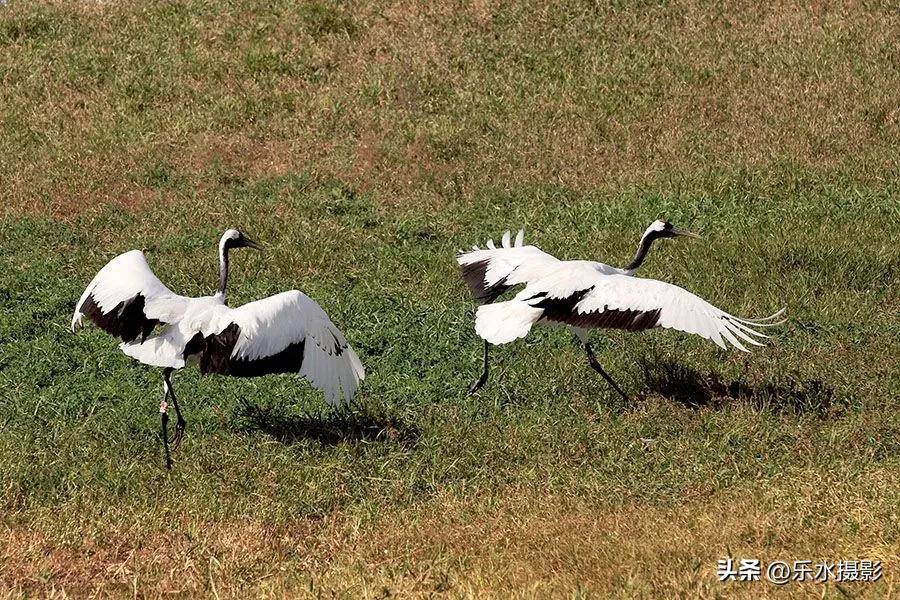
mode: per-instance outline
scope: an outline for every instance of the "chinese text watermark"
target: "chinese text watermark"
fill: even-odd
[[[836,561],[826,560],[817,561],[809,560],[796,560],[792,561],[774,560],[765,565],[760,559],[744,559],[724,558],[717,561],[717,574],[719,581],[756,581],[765,580],[781,586],[792,581],[801,582],[807,581],[823,583],[828,582],[876,582],[883,576],[883,568],[880,560],[840,560]]]

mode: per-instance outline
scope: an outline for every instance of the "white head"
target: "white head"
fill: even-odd
[[[658,219],[652,223],[645,231],[642,237],[651,239],[664,238],[670,238],[680,236],[684,236],[697,238],[700,237],[696,234],[675,228],[670,222]]]
[[[669,238],[680,236],[699,237],[698,235],[677,229],[670,222],[663,220],[656,220],[646,229],[640,241],[635,257],[629,265],[624,268],[625,272],[630,275],[642,264],[647,255],[652,244],[656,239],[663,238]]]
[[[248,247],[256,249],[260,249],[258,245],[246,236],[239,230],[231,228],[226,230],[221,237],[219,245],[220,253],[224,254],[226,250],[234,248]]]

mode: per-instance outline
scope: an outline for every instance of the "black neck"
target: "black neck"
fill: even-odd
[[[635,271],[644,261],[654,240],[659,236],[654,232],[650,232],[650,233],[642,237],[634,258],[625,268],[626,271]]]
[[[220,259],[219,282],[217,294],[225,297],[226,295],[229,272],[229,245],[226,243],[220,251]]]

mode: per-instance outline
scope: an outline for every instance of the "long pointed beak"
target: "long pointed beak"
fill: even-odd
[[[700,238],[701,236],[695,233],[690,232],[683,230],[677,229],[673,229],[672,232],[674,235],[695,238]]]
[[[244,245],[247,247],[255,249],[259,251],[263,250],[261,246],[252,240],[248,239],[250,238],[245,238],[244,241]]]

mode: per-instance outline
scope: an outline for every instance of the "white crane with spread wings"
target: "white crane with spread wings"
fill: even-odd
[[[214,295],[194,298],[177,295],[166,287],[152,272],[142,252],[136,249],[117,256],[98,272],[78,301],[71,324],[73,332],[86,318],[108,333],[121,339],[120,350],[144,364],[163,368],[164,395],[160,406],[162,437],[167,468],[171,468],[169,444],[176,450],[184,437],[185,422],[177,402],[171,380],[172,371],[196,363],[203,374],[222,374],[241,377],[288,373],[300,375],[325,394],[325,399],[331,406],[351,401],[364,375],[364,367],[342,333],[317,303],[300,291],[292,290],[234,308],[227,306],[229,250],[242,247],[259,248],[239,230],[229,229],[222,236],[219,245],[220,276],[218,290]],[[169,440],[167,431],[169,398],[173,404],[177,418],[175,436]]]
[[[524,231],[520,230],[513,242],[509,230],[504,234],[500,248],[489,239],[485,248],[460,253],[457,258],[464,279],[480,304],[476,316],[476,332],[484,341],[483,372],[468,390],[472,394],[487,382],[489,344],[503,344],[526,336],[535,323],[557,324],[571,328],[584,346],[590,363],[623,398],[627,396],[597,361],[588,339],[589,329],[608,328],[638,331],[659,327],[670,328],[698,335],[712,341],[724,349],[731,347],[747,352],[745,344],[762,345],[755,339],[768,337],[755,329],[779,324],[783,309],[764,319],[754,320],[738,318],[721,310],[699,297],[673,284],[633,276],[656,239],[697,235],[674,228],[668,221],[657,220],[648,227],[642,237],[633,261],[623,269],[592,261],[562,261],[532,246],[523,245]],[[517,286],[524,286],[511,300],[495,302],[505,291]]]

